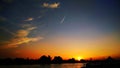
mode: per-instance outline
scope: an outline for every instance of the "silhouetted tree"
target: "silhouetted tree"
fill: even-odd
[[[107,64],[108,63],[113,63],[111,62],[116,61],[110,56],[105,60]]]
[[[51,58],[52,57],[48,56],[42,55],[44,56],[41,56],[39,60],[38,60],[40,64],[47,64],[51,63]]]
[[[58,56],[55,56],[53,60],[53,63],[62,63],[63,61],[62,57]]]
[[[26,64],[28,62],[23,58],[18,58],[14,59],[15,64]]]
[[[114,59],[110,56],[105,60],[112,61]]]
[[[75,63],[77,61],[73,58],[67,60],[69,61],[67,62],[71,63]]]
[[[86,61],[87,60],[81,59],[80,62],[85,63]]]

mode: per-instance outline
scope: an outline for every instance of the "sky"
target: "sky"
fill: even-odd
[[[116,57],[120,57],[120,18],[120,10],[119,5],[120,7],[120,2],[117,0],[0,0],[0,58],[9,58],[7,57],[14,58],[18,57],[25,58],[38,58],[43,55],[49,55],[53,57],[56,56],[62,56],[64,59],[73,58],[77,59],[79,57],[86,59],[85,58],[107,57],[108,56]]]

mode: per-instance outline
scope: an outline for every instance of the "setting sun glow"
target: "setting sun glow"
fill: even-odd
[[[83,58],[79,56],[80,57],[77,57],[78,62],[79,61]]]
[[[116,59],[120,57],[120,10],[119,5],[120,7],[120,1],[116,0],[0,0],[0,60],[3,58],[22,58],[27,59],[25,58],[34,59],[39,59],[42,55],[48,56],[49,54],[49,58],[55,59],[54,58],[54,57],[59,56],[64,60],[70,59],[78,61],[82,60],[90,60],[91,57],[93,60],[98,59],[104,59],[110,56]]]

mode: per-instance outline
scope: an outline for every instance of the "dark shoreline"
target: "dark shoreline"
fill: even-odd
[[[63,60],[62,57],[58,56],[55,56],[54,59],[50,59],[52,58],[49,56],[42,56],[38,59],[30,59],[26,58],[28,59],[21,58],[17,58],[13,59],[9,58],[4,59],[0,59],[0,65],[45,65],[56,64],[60,64],[73,63],[71,64],[76,63],[83,63],[84,66],[81,68],[120,68],[120,59],[117,59],[117,60],[110,57],[106,58],[108,59],[100,60],[86,60],[82,59],[79,61],[78,61],[73,58],[67,60]]]
[[[58,56],[55,56],[53,60],[50,56],[46,56],[44,55],[42,56],[38,59],[32,59],[26,58],[28,59],[21,58],[17,58],[13,59],[9,58],[4,59],[0,59],[0,65],[27,65],[40,64],[57,64],[70,63],[76,63],[87,62],[84,60],[78,61],[73,58],[67,60],[63,60],[62,57]]]

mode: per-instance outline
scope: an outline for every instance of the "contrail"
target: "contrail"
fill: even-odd
[[[64,21],[66,17],[64,16],[61,21],[60,23],[61,25]]]
[[[12,32],[5,28],[1,27],[0,28],[1,29],[2,29],[12,35],[15,36],[16,34]]]

